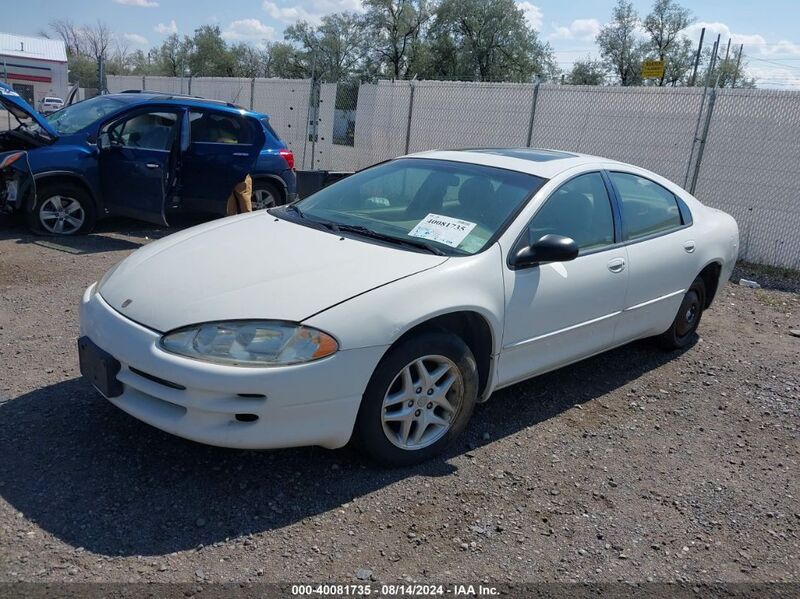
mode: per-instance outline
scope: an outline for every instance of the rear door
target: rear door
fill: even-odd
[[[252,172],[265,140],[263,129],[255,120],[240,114],[212,109],[193,109],[189,113],[189,144],[182,157],[180,193],[183,205],[187,208],[219,214],[225,214],[227,199],[234,187]]]
[[[629,282],[625,305],[617,330],[617,340],[621,342],[645,336],[659,334],[666,330],[674,319],[685,293],[700,270],[695,253],[696,244],[703,242],[696,238],[689,211],[672,192],[649,178],[630,172],[610,171],[608,174],[620,206],[624,242],[628,250],[629,270]]]
[[[131,217],[166,226],[165,204],[174,191],[179,130],[181,111],[177,108],[148,108],[127,113],[104,126],[101,130],[99,149],[99,168],[104,201],[106,206],[112,213]]]

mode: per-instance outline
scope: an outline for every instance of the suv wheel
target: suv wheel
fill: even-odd
[[[65,182],[56,184],[45,184],[40,187],[37,193],[37,200],[32,210],[27,214],[29,226],[35,233],[59,236],[69,236],[88,232],[93,228],[96,219],[94,205],[90,196],[83,188],[72,183]]]
[[[276,186],[269,182],[256,179],[253,183],[251,199],[253,210],[261,210],[277,206],[283,203],[282,199],[282,195],[278,190]]]

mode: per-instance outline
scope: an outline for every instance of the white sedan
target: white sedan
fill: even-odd
[[[738,252],[738,227],[729,215],[705,206],[681,188],[652,172],[611,160],[565,152],[529,149],[479,149],[462,151],[435,151],[403,157],[368,168],[292,205],[219,220],[172,235],[138,250],[86,290],[81,305],[80,370],[110,402],[137,418],[167,432],[207,444],[239,448],[276,448],[311,444],[336,449],[356,437],[364,451],[382,464],[413,464],[437,454],[464,430],[475,406],[498,389],[641,338],[656,336],[668,349],[690,345],[703,313],[730,275]]]

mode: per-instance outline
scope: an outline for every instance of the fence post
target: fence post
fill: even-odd
[[[254,104],[255,82],[255,77],[252,77],[250,83],[250,103],[249,107],[252,112],[254,109]]]
[[[191,95],[192,93],[192,75],[190,74],[188,78],[188,82],[187,86],[188,92],[187,90],[187,95]]]
[[[410,83],[410,93],[408,115],[407,120],[407,124],[405,146],[405,154],[408,154],[410,150],[410,141],[412,122],[413,116],[413,112],[415,89],[414,81],[412,80],[408,83]]]
[[[696,188],[705,146],[709,130],[714,107],[717,93],[716,88],[713,88],[710,96],[708,108],[701,138],[700,139],[695,167],[689,192],[693,195]]]
[[[541,81],[538,78],[534,86],[533,93],[529,123],[527,138],[526,147],[531,147],[533,130],[535,114],[538,98],[539,89]]]
[[[142,90],[146,90],[146,75],[142,75]]]

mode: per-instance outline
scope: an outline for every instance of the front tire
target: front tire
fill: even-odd
[[[705,285],[701,277],[697,277],[687,291],[672,324],[668,330],[656,338],[658,343],[667,350],[672,350],[684,348],[694,341],[704,308],[706,295]]]
[[[55,236],[69,236],[88,233],[94,226],[96,219],[95,207],[90,194],[81,186],[68,182],[41,185],[37,192],[37,198],[32,210],[27,212],[27,218],[29,226],[34,233]]]
[[[465,429],[476,403],[479,380],[476,361],[469,347],[458,337],[450,333],[429,332],[410,339],[390,350],[377,367],[365,391],[357,419],[355,434],[362,447],[373,460],[385,466],[407,466],[427,460],[438,454]]]

